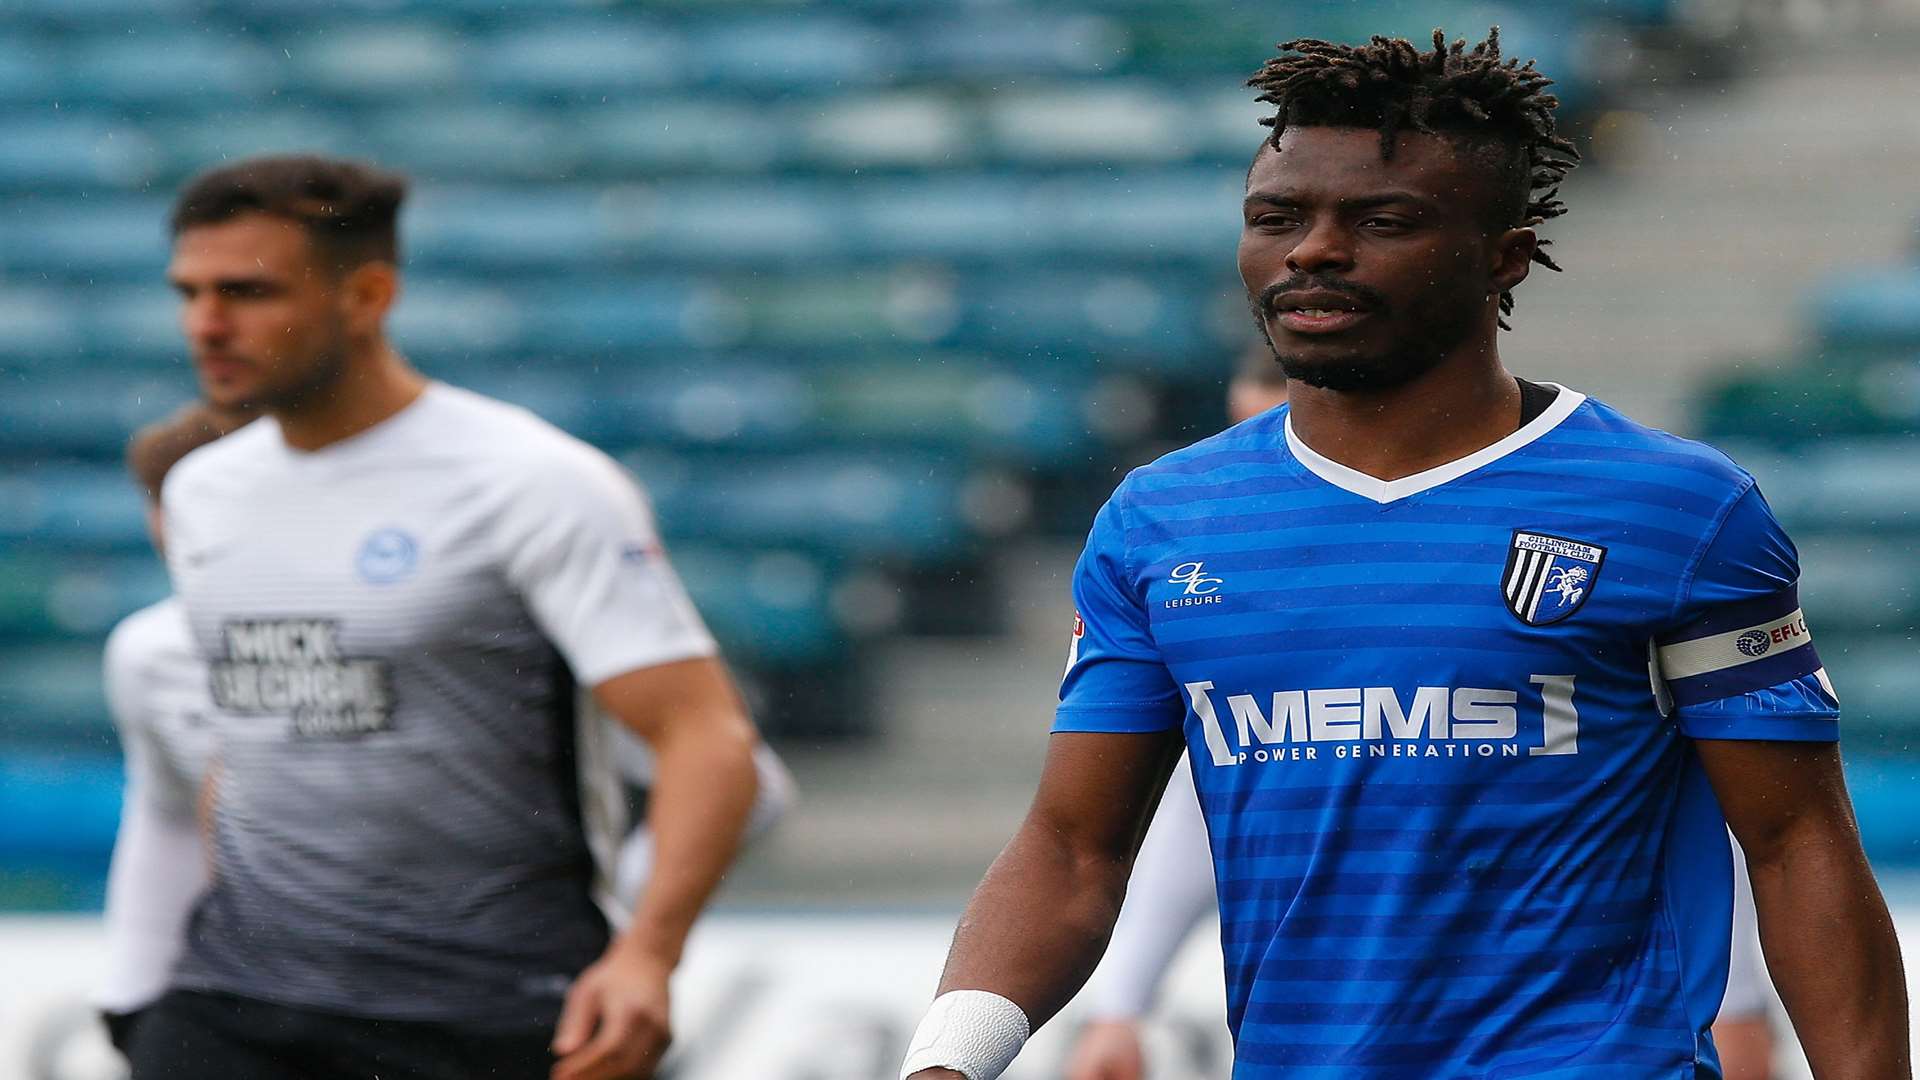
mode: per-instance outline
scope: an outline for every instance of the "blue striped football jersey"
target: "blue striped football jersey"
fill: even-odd
[[[1214,856],[1236,1080],[1719,1077],[1709,1030],[1726,985],[1733,879],[1725,823],[1691,743],[1695,739],[1837,740],[1838,708],[1797,601],[1798,557],[1748,474],[1711,448],[1639,425],[1601,403],[1561,387],[1550,407],[1507,438],[1452,464],[1388,483],[1319,456],[1294,435],[1284,406],[1130,473],[1097,516],[1073,582],[1078,613],[1054,731],[1151,732],[1183,727]]]

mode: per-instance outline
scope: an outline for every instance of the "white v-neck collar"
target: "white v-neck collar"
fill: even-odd
[[[1449,482],[1496,461],[1533,442],[1557,426],[1586,400],[1585,395],[1555,383],[1541,383],[1558,391],[1554,399],[1540,415],[1502,439],[1460,459],[1392,481],[1381,480],[1327,458],[1306,445],[1296,434],[1289,413],[1285,425],[1285,436],[1290,451],[1306,469],[1329,484],[1381,504],[1409,497]]]

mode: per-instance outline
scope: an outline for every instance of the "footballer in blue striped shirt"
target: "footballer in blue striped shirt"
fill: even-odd
[[[1563,211],[1553,189],[1578,155],[1556,131],[1546,77],[1500,55],[1497,32],[1481,45],[1291,41],[1251,82],[1274,111],[1248,178],[1238,262],[1256,320],[1290,379],[1291,402],[1130,473],[1097,516],[1072,582],[1078,617],[1043,777],[1030,816],[981,884],[957,933],[941,989],[995,994],[1036,1027],[1067,1003],[1103,951],[1144,825],[1177,754],[1190,754],[1215,862],[1236,1080],[1719,1078],[1710,1032],[1727,976],[1732,875],[1727,825],[1746,850],[1769,968],[1820,1078],[1908,1078],[1908,1010],[1896,936],[1859,841],[1837,754],[1839,706],[1797,598],[1798,556],[1748,473],[1712,448],[1646,427],[1572,388],[1515,378],[1496,351],[1514,289],[1545,256],[1533,227]],[[958,1031],[923,1031],[913,1077],[952,1077],[974,1060]]]

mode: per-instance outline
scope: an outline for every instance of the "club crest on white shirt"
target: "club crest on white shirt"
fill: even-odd
[[[1530,627],[1554,624],[1573,615],[1588,599],[1597,583],[1606,548],[1580,541],[1526,530],[1515,530],[1511,540],[1506,565],[1501,578],[1503,597],[1507,609]]]
[[[417,567],[419,551],[418,544],[410,534],[397,528],[383,528],[371,533],[363,542],[356,556],[355,565],[358,576],[366,583],[376,585],[394,584],[411,576]]]

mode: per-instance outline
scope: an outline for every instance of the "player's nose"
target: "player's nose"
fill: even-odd
[[[1309,273],[1350,268],[1352,264],[1352,248],[1345,233],[1335,223],[1323,222],[1309,227],[1287,254],[1285,264],[1289,270],[1299,273]]]
[[[215,298],[196,298],[183,302],[181,321],[183,332],[191,342],[220,341],[232,333],[230,321]]]

